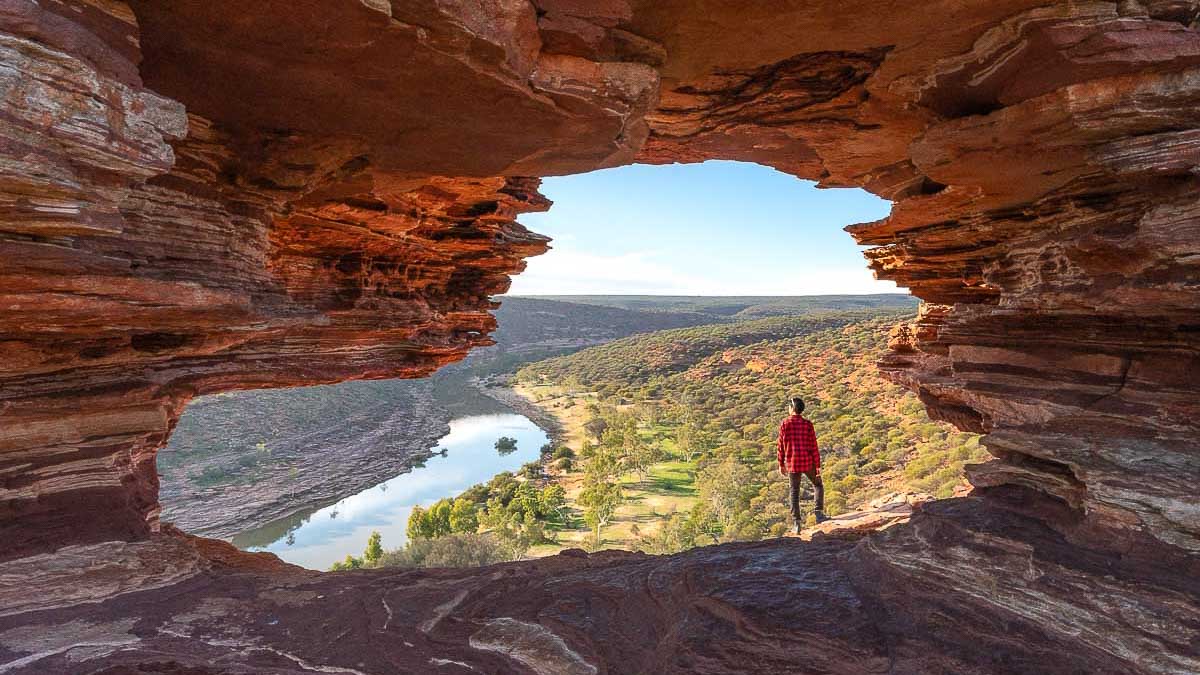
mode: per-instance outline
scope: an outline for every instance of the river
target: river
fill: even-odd
[[[399,548],[405,544],[407,522],[414,505],[427,506],[445,497],[454,497],[473,485],[488,481],[498,473],[518,470],[523,464],[538,459],[542,445],[549,441],[545,432],[524,416],[516,414],[491,414],[461,417],[451,421],[449,433],[439,440],[434,452],[446,451],[428,459],[425,464],[325,507],[296,514],[235,536],[232,541],[237,547],[251,551],[268,551],[288,562],[312,569],[325,570],[348,554],[361,555],[371,531],[380,531],[385,549]],[[493,446],[501,435],[517,439],[517,450],[502,456]]]

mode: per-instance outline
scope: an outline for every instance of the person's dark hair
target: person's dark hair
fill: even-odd
[[[802,398],[798,397],[792,397],[789,402],[792,411],[797,414],[802,413],[805,409],[805,403]]]

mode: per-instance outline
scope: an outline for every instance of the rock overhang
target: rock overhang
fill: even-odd
[[[872,2],[740,3],[491,0],[480,3],[341,2],[323,5],[56,1],[14,3],[0,15],[6,57],[0,223],[2,330],[0,377],[0,525],[7,558],[91,542],[144,539],[158,529],[154,457],[190,396],[222,390],[426,374],[488,340],[491,300],[546,242],[515,222],[519,213],[547,208],[535,178],[626,163],[734,159],[759,162],[824,184],[861,186],[897,203],[888,220],[849,227],[877,274],[909,288],[928,303],[881,366],[887,376],[916,390],[932,415],[981,432],[997,460],[970,473],[982,496],[1059,500],[1073,513],[1040,519],[1082,549],[1116,552],[1159,545],[1186,559],[1200,549],[1196,428],[1200,359],[1194,105],[1200,97],[1198,3],[1181,1],[932,3],[919,12]]]

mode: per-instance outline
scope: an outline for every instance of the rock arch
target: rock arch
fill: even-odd
[[[25,659],[21,631],[40,621],[35,610],[56,606],[115,645],[133,630],[96,616],[153,616],[121,606],[124,591],[239,570],[223,580],[236,587],[344,583],[284,570],[258,577],[245,570],[272,564],[160,531],[154,457],[189,397],[214,391],[380,377],[419,377],[487,342],[490,300],[546,241],[515,223],[519,213],[548,208],[536,178],[626,163],[734,159],[759,162],[831,186],[860,186],[897,202],[888,220],[849,227],[875,270],[928,302],[915,325],[898,329],[883,373],[917,391],[934,416],[984,433],[996,460],[972,470],[977,496],[929,508],[907,528],[856,544],[826,543],[788,559],[770,542],[657,561],[608,556],[529,563],[499,587],[530,594],[519,621],[487,610],[488,584],[466,572],[444,575],[472,591],[444,611],[458,617],[438,638],[459,644],[485,667],[736,671],[749,658],[783,669],[753,636],[705,645],[664,628],[681,620],[709,639],[747,622],[835,672],[886,669],[1172,671],[1198,669],[1200,512],[1197,431],[1200,395],[1200,249],[1195,108],[1200,96],[1200,3],[1181,0],[934,2],[912,7],[863,1],[723,3],[706,0],[559,0],[260,2],[239,5],[199,0],[14,0],[0,8],[0,303],[0,561],[61,591],[8,603],[26,614],[0,615],[0,649]],[[741,578],[722,569],[755,559],[828,568],[828,594],[807,601],[851,623],[817,623],[815,648],[762,612],[769,573]],[[717,591],[680,590],[677,600],[641,607],[648,638],[631,641],[614,622],[638,623],[627,608],[592,614],[594,635],[545,588],[565,582],[564,597],[616,603],[586,572],[610,568],[667,580],[708,574]],[[47,558],[70,559],[91,546],[120,570],[146,570],[93,595],[72,589]],[[318,665],[362,669],[336,647],[279,656],[283,639],[264,633],[239,650],[251,668],[282,657],[301,673]],[[132,653],[199,664],[219,650],[197,632],[179,645],[160,635]],[[212,616],[248,618],[264,608],[211,597]],[[86,614],[80,603],[108,598],[110,614]]]

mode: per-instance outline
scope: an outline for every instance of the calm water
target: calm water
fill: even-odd
[[[270,551],[286,561],[313,569],[325,569],[348,554],[360,555],[372,530],[380,531],[385,550],[404,546],[408,519],[414,505],[427,506],[442,498],[455,496],[475,484],[488,481],[499,472],[518,470],[521,465],[538,458],[541,446],[548,441],[546,434],[526,417],[514,413],[463,417],[449,422],[450,432],[440,440],[435,451],[446,450],[446,456],[436,455],[427,460],[426,464],[323,508],[297,514],[236,536],[232,542],[240,548],[252,551]],[[493,446],[501,435],[517,439],[517,450],[502,457]]]

